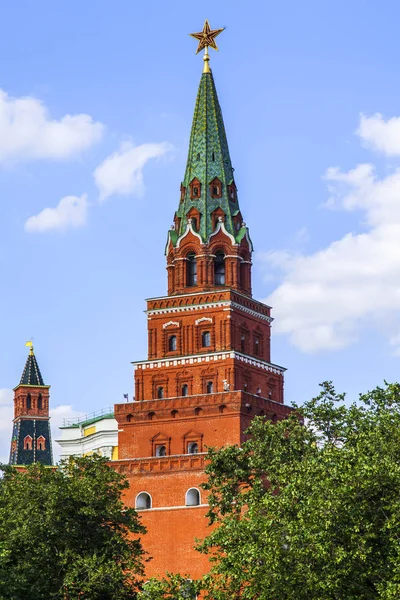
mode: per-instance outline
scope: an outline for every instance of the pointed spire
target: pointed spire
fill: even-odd
[[[26,345],[30,347],[29,353],[20,381],[20,385],[41,386],[45,386],[36,358],[33,347],[32,342],[27,342]]]
[[[211,70],[202,73],[196,101],[190,139],[186,170],[181,190],[181,201],[176,215],[180,220],[179,230],[175,232],[178,238],[186,229],[188,214],[192,209],[196,209],[201,215],[196,229],[205,243],[215,228],[215,220],[212,216],[215,210],[220,209],[227,231],[236,238],[240,232],[234,223],[234,218],[239,212],[236,189],[234,181],[233,171],[222,114],[212,72]]]

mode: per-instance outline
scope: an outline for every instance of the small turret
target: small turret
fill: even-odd
[[[30,349],[20,382],[14,389],[14,421],[10,455],[10,465],[21,466],[38,462],[49,466],[53,464],[49,415],[49,386],[45,384],[34,353],[32,342],[26,342]]]

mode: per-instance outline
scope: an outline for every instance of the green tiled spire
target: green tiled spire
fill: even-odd
[[[196,101],[191,133],[187,163],[185,175],[182,185],[186,189],[176,215],[181,219],[179,230],[175,232],[175,239],[185,232],[187,224],[187,215],[191,208],[196,208],[201,214],[200,226],[197,230],[205,243],[213,231],[211,214],[219,207],[225,212],[225,226],[228,232],[237,238],[240,232],[235,230],[233,218],[239,209],[236,193],[234,201],[230,197],[228,186],[233,184],[233,171],[222,114],[212,73],[211,70],[202,74]],[[221,182],[222,197],[216,198],[211,197],[210,184],[217,177]],[[196,199],[191,199],[190,183],[196,178],[200,181],[201,187],[201,196]]]
[[[41,386],[45,386],[36,358],[32,349],[28,356],[20,381],[20,385]]]

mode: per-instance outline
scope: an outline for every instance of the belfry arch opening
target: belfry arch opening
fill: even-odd
[[[197,261],[195,253],[190,252],[187,256],[187,272],[186,277],[187,281],[186,282],[188,287],[192,287],[197,285]]]
[[[225,256],[223,252],[220,251],[215,254],[214,261],[214,285],[225,285]]]

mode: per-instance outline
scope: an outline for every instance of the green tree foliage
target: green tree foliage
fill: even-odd
[[[128,484],[125,478],[107,465],[104,457],[74,458],[63,464],[61,469],[52,469],[38,464],[28,467],[24,473],[9,467],[3,467],[3,477],[0,481],[0,599],[5,600],[120,600],[135,597],[138,580],[142,574],[143,551],[138,536],[144,531],[134,510],[125,507],[121,497]]]
[[[208,484],[211,522],[217,526],[201,546],[201,551],[211,554],[212,572],[203,582],[212,600],[372,600],[376,598],[387,600],[400,599],[400,384],[386,385],[360,397],[357,403],[345,406],[343,395],[337,394],[331,383],[324,383],[320,395],[300,408],[288,419],[275,424],[258,417],[251,424],[247,441],[240,448],[236,446],[211,451]]]
[[[194,582],[188,578],[175,574],[168,574],[163,580],[152,579],[146,582],[142,591],[138,596],[138,600],[196,600],[198,591],[200,587],[199,582]]]

